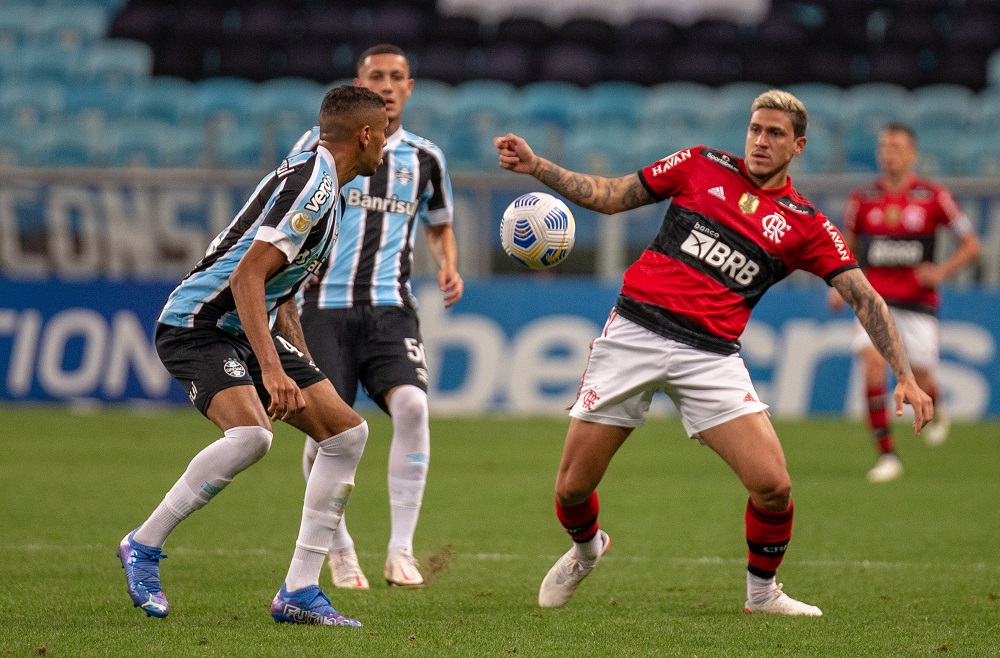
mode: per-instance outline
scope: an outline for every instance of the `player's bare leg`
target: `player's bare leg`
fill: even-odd
[[[775,573],[782,560],[791,536],[793,509],[791,498],[791,483],[782,447],[766,412],[762,411],[742,416],[701,432],[700,436],[735,472],[749,493],[745,516],[748,552],[747,596],[744,611],[792,615],[822,616],[819,608],[793,599],[782,592],[782,585],[775,582]]]
[[[599,506],[596,489],[614,455],[630,434],[633,428],[604,425],[571,418],[556,483],[556,508],[558,517],[574,542],[572,548],[555,563],[542,582],[539,593],[539,606],[544,607],[558,607],[568,602],[584,578],[591,572],[610,545],[610,538],[598,525]]]

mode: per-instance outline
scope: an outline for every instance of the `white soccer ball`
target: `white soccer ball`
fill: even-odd
[[[542,269],[554,266],[562,261],[569,255],[575,241],[575,221],[572,213],[564,202],[549,194],[541,192],[532,192],[516,198],[505,210],[502,218],[500,232],[502,245],[506,253],[515,260],[533,269]]]

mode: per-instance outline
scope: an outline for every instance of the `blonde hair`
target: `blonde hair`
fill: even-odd
[[[803,103],[791,93],[777,89],[771,89],[759,95],[754,101],[751,107],[751,115],[759,109],[773,109],[785,112],[789,117],[792,123],[794,137],[798,138],[805,135],[808,123],[808,117],[806,109]]]

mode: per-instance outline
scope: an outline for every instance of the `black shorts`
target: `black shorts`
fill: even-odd
[[[387,412],[384,396],[389,389],[408,384],[427,391],[428,375],[417,313],[408,307],[366,306],[338,309],[320,309],[310,306],[302,311],[301,321],[307,344],[315,362],[323,372],[327,374],[340,396],[350,405],[354,405],[359,381],[365,393]]]
[[[265,409],[270,404],[270,397],[263,385],[259,363],[245,335],[236,336],[216,328],[183,328],[159,324],[156,331],[156,348],[160,359],[168,371],[182,386],[197,409],[205,416],[211,400],[219,391],[232,386],[254,385]],[[272,337],[284,371],[302,389],[327,377],[299,351],[276,332],[272,331]]]

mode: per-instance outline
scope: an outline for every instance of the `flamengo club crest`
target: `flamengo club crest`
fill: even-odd
[[[773,213],[764,217],[762,220],[763,236],[772,240],[775,244],[779,244],[783,236],[790,227],[784,217],[777,213]]]
[[[759,200],[757,196],[744,192],[739,200],[738,205],[741,211],[745,214],[750,215],[756,212],[759,205]]]

